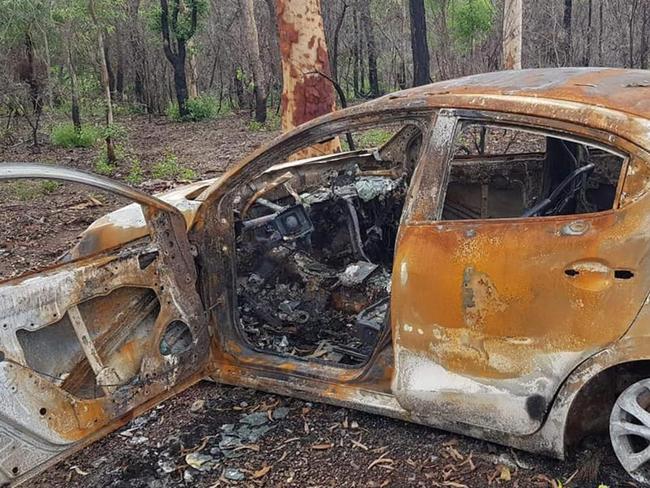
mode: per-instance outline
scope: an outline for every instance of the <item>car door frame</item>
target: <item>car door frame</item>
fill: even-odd
[[[237,313],[234,217],[232,213],[232,201],[236,188],[284,162],[296,151],[330,139],[349,131],[365,130],[374,126],[398,123],[418,125],[425,136],[434,121],[436,109],[425,106],[403,106],[400,100],[389,101],[378,99],[373,102],[318,118],[274,140],[270,145],[258,150],[229,171],[200,197],[203,202],[196,216],[190,239],[198,248],[200,281],[203,300],[211,314],[210,321],[216,337],[213,354],[214,378],[221,382],[311,398],[329,398],[335,403],[355,404],[348,398],[354,395],[362,378],[380,378],[388,395],[391,365],[389,361],[377,357],[380,352],[378,347],[369,361],[361,367],[348,367],[293,358],[257,350],[248,343],[236,321]],[[337,159],[343,155],[339,153],[330,156]],[[386,346],[391,341],[383,341],[381,345]]]
[[[4,390],[0,398],[1,416],[0,435],[5,441],[4,460],[10,460],[14,467],[3,469],[4,477],[12,483],[19,483],[123,425],[130,419],[202,379],[209,361],[209,336],[205,312],[196,288],[196,271],[192,250],[187,237],[185,219],[178,209],[163,201],[110,179],[73,169],[32,163],[6,163],[0,165],[0,180],[31,179],[47,179],[90,186],[130,200],[140,205],[149,230],[150,240],[147,244],[120,247],[68,262],[53,265],[40,272],[29,273],[0,283],[0,308],[4,313],[1,332],[5,335],[0,366],[4,380]],[[64,390],[53,379],[29,366],[17,338],[17,331],[37,332],[59,322],[67,315],[74,328],[83,355],[91,365],[98,384],[100,376],[108,367],[98,372],[94,366],[102,367],[102,360],[77,305],[107,295],[123,287],[148,288],[156,294],[160,309],[153,327],[153,333],[132,382],[102,386],[103,395],[94,399],[80,399]],[[160,348],[164,330],[175,321],[182,321],[191,332],[192,341],[187,350],[164,356]]]
[[[558,120],[511,113],[446,108],[440,111],[436,129],[442,143],[430,146],[431,152],[427,159],[432,163],[428,168],[419,167],[415,177],[416,183],[412,188],[413,193],[409,198],[410,203],[402,222],[435,224],[441,218],[450,171],[455,137],[460,121],[482,122],[538,132],[546,135],[555,134],[566,139],[598,146],[625,158],[618,184],[614,209],[607,211],[582,215],[554,217],[544,217],[550,222],[554,220],[570,222],[587,219],[594,216],[613,215],[621,208],[634,205],[649,205],[648,199],[643,197],[646,192],[639,184],[647,170],[642,171],[642,167],[647,167],[647,153],[630,141],[607,132],[582,125],[572,124]],[[462,409],[456,409],[443,420],[432,419],[443,412],[432,405],[424,409],[425,400],[420,400],[421,412],[414,411],[414,403],[401,401],[400,405],[414,415],[433,425],[449,422],[469,423],[468,428],[484,430],[484,437],[493,437],[488,432],[496,428],[467,421],[469,417],[463,418]],[[617,338],[599,350],[591,351],[591,357],[612,346],[623,337],[642,309],[645,300],[641,299],[633,318],[624,328]],[[400,365],[397,359],[393,390],[397,395],[409,387],[399,382]],[[393,321],[394,350],[397,357],[403,347],[399,343],[398,337],[401,325]],[[551,403],[539,413],[543,416],[537,429],[545,428],[544,422],[555,408],[552,397]],[[558,391],[571,375],[571,368],[560,380]],[[399,270],[395,268],[393,276],[395,290],[395,280],[400,278]],[[498,219],[504,222],[509,221],[516,222],[522,219]],[[648,290],[644,289],[640,292],[647,297]],[[497,432],[493,433],[498,437],[503,437]],[[573,366],[578,366],[585,357]],[[445,222],[440,222],[442,230]],[[473,221],[478,224],[483,221]]]

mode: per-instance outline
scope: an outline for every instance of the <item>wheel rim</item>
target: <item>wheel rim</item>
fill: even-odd
[[[610,419],[610,436],[613,449],[621,464],[634,479],[643,483],[650,483],[650,379],[645,379],[634,384],[625,390],[618,398],[613,408]]]

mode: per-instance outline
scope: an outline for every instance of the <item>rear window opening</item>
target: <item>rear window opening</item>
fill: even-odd
[[[420,149],[421,135],[417,128],[407,126],[390,132],[383,128],[353,135],[357,149],[379,147],[372,155],[354,154],[312,167],[306,166],[280,175],[267,175],[267,181],[258,182],[238,195],[237,245],[237,307],[240,329],[255,349],[306,360],[324,361],[344,366],[359,366],[368,360],[382,334],[388,330],[389,303],[394,247],[409,180]]]
[[[594,145],[578,142],[553,135],[512,128],[471,123],[464,126],[457,136],[443,213],[443,220],[458,220],[537,217],[585,214],[604,211],[614,208],[624,158]]]

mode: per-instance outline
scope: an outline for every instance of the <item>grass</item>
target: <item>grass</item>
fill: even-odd
[[[106,176],[113,176],[118,168],[116,163],[108,160],[106,145],[103,145],[101,150],[96,159],[94,165],[94,171],[99,174]],[[124,147],[119,144],[115,144],[114,148],[117,161],[123,160],[125,155]]]
[[[95,162],[94,171],[99,174],[106,176],[111,176],[115,173],[117,169],[117,164],[111,163],[106,159],[100,156]]]
[[[57,181],[52,180],[32,181],[18,180],[14,181],[8,182],[3,185],[2,192],[10,198],[24,202],[33,200],[41,196],[44,196],[53,193],[61,187],[61,183]]]
[[[141,184],[144,179],[144,172],[140,160],[134,157],[131,161],[129,172],[125,178],[128,183],[135,186]]]
[[[180,164],[176,155],[170,152],[166,152],[162,160],[156,163],[152,168],[152,175],[154,178],[168,180],[192,180],[197,179],[198,175],[193,169],[185,167]]]
[[[65,148],[83,148],[92,147],[102,135],[100,130],[93,126],[83,126],[79,130],[71,123],[65,123],[54,126],[51,133],[51,141],[54,146]]]
[[[376,129],[372,129],[359,133],[353,134],[357,149],[369,149],[381,147],[389,141],[394,135],[394,131],[378,128]],[[342,151],[350,151],[349,146],[344,135],[340,136]]]
[[[253,132],[275,131],[281,129],[281,119],[279,115],[274,110],[268,113],[266,121],[263,124],[255,120],[251,120],[248,124],[248,129]]]

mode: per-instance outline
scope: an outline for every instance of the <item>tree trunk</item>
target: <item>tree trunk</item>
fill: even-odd
[[[360,18],[361,22],[364,26],[364,32],[366,40],[368,56],[368,76],[370,92],[370,96],[374,98],[379,97],[381,94],[379,84],[377,62],[377,51],[374,33],[374,28],[370,11],[370,0],[361,0],[359,3],[361,7],[360,10]]]
[[[79,101],[78,88],[78,82],[72,54],[72,42],[68,34],[66,40],[67,62],[70,79],[71,97],[71,116],[74,126],[77,131],[81,130],[81,122]]]
[[[43,31],[43,38],[45,51],[46,65],[46,69],[47,77],[49,78],[52,68],[51,49],[50,51],[49,39],[46,31]],[[47,99],[49,104],[49,108],[53,110],[54,104],[54,99],[52,83],[48,82],[46,87],[47,93]]]
[[[116,78],[113,69],[111,61],[109,49],[108,44],[106,44],[106,39],[104,39],[104,56],[107,72],[108,74],[109,86],[112,94],[114,94],[116,90]]]
[[[92,20],[97,30],[98,51],[100,64],[101,79],[105,93],[106,109],[106,122],[108,131],[106,139],[107,159],[110,163],[114,163],[116,159],[114,144],[110,133],[110,129],[114,124],[111,91],[111,87],[109,73],[109,67],[107,57],[107,50],[104,39],[103,27],[99,23],[96,15],[94,1],[90,0],[89,4],[89,8]]]
[[[650,44],[650,8],[647,3],[644,3],[643,10],[642,36],[641,39],[641,51],[640,68],[648,70],[648,59]]]
[[[342,27],[348,7],[348,4],[344,2],[342,8],[341,12],[336,24],[333,37],[333,43],[331,64],[332,79],[338,83],[338,65],[339,43],[340,31]]]
[[[26,82],[29,87],[29,94],[32,107],[32,118],[26,117],[32,129],[33,148],[38,148],[39,144],[38,139],[38,131],[44,103],[42,89],[42,84],[37,67],[36,55],[32,37],[29,31],[25,31],[25,36],[26,72],[22,73],[22,80]]]
[[[593,0],[589,0],[588,3],[587,33],[585,51],[583,59],[583,66],[590,66],[591,62],[591,49],[593,41]]]
[[[188,116],[188,112],[186,104],[188,97],[188,90],[186,70],[185,66],[187,55],[187,39],[191,39],[196,30],[197,24],[197,4],[192,4],[190,34],[179,38],[175,37],[176,50],[172,50],[172,32],[170,28],[170,21],[168,0],[160,0],[161,9],[161,13],[160,17],[163,42],[163,49],[166,57],[172,66],[174,75],[174,85],[179,112],[179,116],[183,119]],[[179,5],[176,3],[175,15],[178,15]],[[172,27],[178,19],[172,18]]]
[[[355,98],[359,97],[361,92],[360,75],[359,65],[360,53],[359,38],[360,40],[359,27],[358,12],[356,8],[353,9],[353,38],[354,38],[352,51],[353,65],[353,90]]]
[[[174,85],[177,102],[179,109],[179,116],[182,118],[186,118],[189,114],[186,103],[188,98],[188,90],[185,63],[186,58],[185,43],[180,41],[178,42],[179,52],[179,56],[175,58],[172,64],[174,76]]]
[[[426,16],[424,0],[409,0],[410,23],[411,29],[411,46],[413,61],[413,67],[414,73],[413,86],[427,85],[430,81],[430,60],[427,37]]]
[[[189,98],[196,98],[199,96],[198,83],[198,61],[196,53],[196,47],[194,42],[191,40],[187,42],[188,58],[188,68],[187,73],[188,77],[187,81],[188,89],[188,94]]]
[[[572,26],[573,0],[564,0],[563,23],[564,30],[565,34],[565,47],[569,64],[573,64],[573,60],[574,58],[573,53],[572,36]]]
[[[124,56],[121,31],[118,31],[115,37],[116,45],[116,51],[117,61],[116,66],[115,87],[115,91],[119,98],[119,100],[124,100],[124,71],[125,69]]]
[[[316,72],[321,72],[331,76],[325,35],[319,0],[277,0],[277,10],[283,73],[282,116],[282,129],[286,131],[321,115],[331,112],[335,109],[335,98],[332,83]],[[340,151],[340,141],[336,138],[332,140],[301,151],[292,156],[296,159]]]
[[[107,128],[110,130],[114,123],[110,80],[109,75],[109,68],[106,55],[106,50],[104,44],[104,36],[100,27],[98,33],[98,43],[100,58],[101,77],[104,88],[106,104],[106,120]],[[111,163],[115,162],[117,158],[116,157],[114,143],[109,133],[106,138],[107,156],[107,160]]]
[[[253,75],[255,100],[255,118],[256,122],[265,123],[267,115],[267,99],[266,78],[260,54],[260,44],[257,26],[255,19],[254,4],[253,0],[241,0],[243,22],[248,46]]]
[[[503,62],[505,70],[516,70],[522,68],[522,0],[505,0],[504,10],[503,31]]]
[[[628,22],[628,68],[634,68],[635,66],[634,53],[635,49],[634,36],[634,25],[636,18],[638,4],[638,0],[630,0],[631,10]]]
[[[599,33],[598,44],[599,66],[603,66],[604,61],[603,50],[603,42],[604,20],[603,14],[604,4],[604,0],[600,0],[599,7]]]

